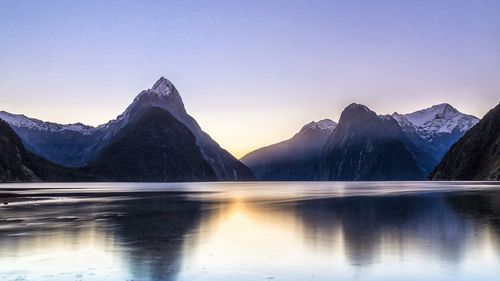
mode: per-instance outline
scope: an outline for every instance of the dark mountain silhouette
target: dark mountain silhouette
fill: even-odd
[[[187,126],[180,122],[169,112],[159,107],[152,107],[145,110],[142,114],[135,116],[114,136],[110,139],[109,144],[102,148],[94,160],[82,170],[90,173],[99,175],[108,179],[116,181],[153,181],[157,182],[172,181],[213,181],[217,180],[216,174],[208,162],[204,158],[199,148],[196,144],[196,139]]]
[[[324,160],[322,166],[323,174],[322,179],[327,180],[415,180],[424,178],[424,173],[419,167],[412,153],[405,144],[405,137],[403,132],[396,121],[391,116],[378,116],[364,105],[350,104],[342,113],[337,126],[326,143]]]

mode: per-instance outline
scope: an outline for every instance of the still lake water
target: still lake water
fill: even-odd
[[[240,280],[475,280],[500,280],[500,183],[457,182],[453,183],[417,182],[314,182],[274,183],[256,182],[252,183],[201,183],[167,184],[121,183],[91,184],[0,184],[0,200],[10,202],[0,207],[0,280]]]

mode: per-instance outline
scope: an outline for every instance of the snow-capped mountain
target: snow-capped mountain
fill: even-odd
[[[259,180],[313,180],[317,174],[319,162],[322,155],[323,146],[330,135],[336,127],[337,123],[329,119],[325,119],[316,122],[314,121],[303,126],[301,130],[290,139],[265,147],[256,150],[244,156],[241,160],[244,164],[251,168]]]
[[[403,114],[393,113],[392,116],[399,124],[410,141],[431,156],[434,159],[427,165],[426,170],[430,172],[439,162],[452,145],[462,137],[467,131],[478,123],[479,119],[474,116],[465,114],[460,112],[449,104],[444,103],[432,106],[432,107],[407,114]]]
[[[186,113],[182,99],[176,88],[170,81],[163,77],[161,77],[153,86],[151,89],[141,91],[123,113],[119,115],[116,119],[112,120],[105,124],[98,126],[97,129],[104,132],[103,137],[96,147],[100,148],[103,145],[122,128],[129,122],[131,117],[151,107],[159,107],[167,110],[177,118],[181,117],[186,118],[187,113]]]
[[[15,115],[4,112],[0,115],[16,132],[20,137],[28,150],[51,161],[67,166],[76,167],[83,166],[95,159],[101,150],[107,146],[120,131],[135,117],[154,107],[165,109],[188,128],[196,138],[196,143],[199,147],[204,157],[210,164],[214,170],[219,180],[253,180],[254,176],[250,169],[241,163],[228,152],[222,148],[207,134],[203,131],[195,120],[186,111],[181,97],[174,85],[162,76],[150,89],[142,91],[127,108],[123,113],[113,120],[96,128],[80,124],[63,125],[46,122],[20,115]]]
[[[411,124],[416,130],[420,137],[426,140],[431,141],[436,136],[444,134],[450,134],[454,132],[464,133],[478,123],[479,119],[474,116],[465,114],[460,112],[449,104],[444,103],[442,104],[434,105],[432,107],[407,114],[401,114],[395,113],[392,115],[400,124],[404,128]]]
[[[337,124],[337,123],[329,119],[318,120],[317,122],[313,121],[305,125],[301,130],[302,131],[308,130],[308,129],[312,130],[316,130],[318,129],[327,133],[331,133],[335,128]]]

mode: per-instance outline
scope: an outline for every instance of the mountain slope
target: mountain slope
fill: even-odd
[[[258,149],[244,156],[240,160],[251,169],[259,180],[313,180],[318,177],[319,165],[322,154],[323,148],[329,136],[337,124],[333,120],[325,119],[317,122],[312,122],[306,125],[295,135],[291,138],[282,142]]]
[[[452,145],[480,120],[472,115],[468,115],[460,112],[449,104],[440,104],[408,114],[403,114],[393,113],[392,116],[398,123],[403,130],[407,138],[412,144],[425,153],[417,154],[417,160],[420,166],[428,173],[432,171]]]
[[[471,129],[455,144],[452,147],[431,175],[432,179],[437,180],[500,180],[500,103],[492,109],[480,120],[478,124]]]
[[[342,113],[337,126],[329,138],[325,146],[325,155],[322,165],[323,174],[321,179],[328,180],[414,180],[424,178],[424,173],[418,166],[411,152],[404,143],[405,135],[395,120],[389,116],[378,116],[364,105],[350,104]]]
[[[33,154],[25,149],[20,139],[9,125],[0,119],[0,182],[20,182],[43,181],[62,181],[85,180],[92,180],[93,178],[50,162]]]
[[[212,181],[217,180],[214,170],[204,158],[199,148],[196,144],[196,139],[189,129],[166,110],[153,106],[140,115],[133,118],[112,138],[108,145],[103,148],[96,157],[97,158],[82,170],[115,181],[154,181],[158,182],[173,181]]]

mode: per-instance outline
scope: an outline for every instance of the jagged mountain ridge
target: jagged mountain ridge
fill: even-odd
[[[315,122],[311,122],[302,127],[302,129],[290,139],[265,147],[256,150],[246,155],[240,159],[243,163],[253,170],[258,180],[313,180],[318,177],[317,173],[324,146],[329,136],[336,126],[337,123],[329,119],[326,119]]]
[[[450,104],[444,103],[442,104],[438,104],[426,109],[419,110],[415,112],[401,115],[394,112],[394,116],[406,118],[409,122],[415,126],[420,136],[425,139],[431,140],[441,133],[449,133],[456,131],[465,132],[479,122],[479,119],[471,115],[464,114],[460,112]]]
[[[50,122],[46,122],[19,114],[12,114],[4,111],[0,111],[0,118],[8,123],[21,139],[26,149],[37,155],[55,163],[66,166],[73,167],[84,165],[88,156],[90,147],[100,138],[100,131],[93,127],[85,125],[80,123],[64,125]]]
[[[95,127],[87,125],[81,123],[67,124],[59,124],[51,122],[45,122],[37,119],[31,118],[21,114],[12,114],[4,111],[0,111],[0,118],[12,126],[17,127],[22,127],[40,130],[41,131],[71,131],[80,132],[84,134],[91,134],[95,128]]]

